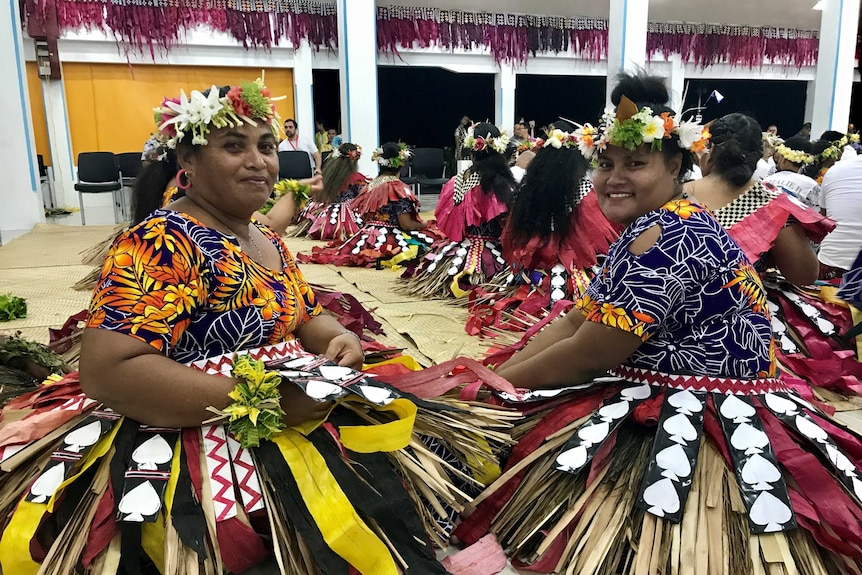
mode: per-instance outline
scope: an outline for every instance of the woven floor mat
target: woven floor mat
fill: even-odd
[[[91,269],[87,266],[71,265],[58,268],[54,267],[5,269],[0,272],[0,293],[11,293],[26,300],[28,308],[28,317],[0,324],[0,329],[16,329],[34,327],[60,327],[68,317],[86,308],[89,304],[90,296],[89,292],[75,292],[70,286]]]
[[[2,246],[0,250],[0,270],[20,268],[34,268],[79,265],[81,261],[82,253],[113,234],[114,226],[75,227],[47,224],[39,224],[30,232]]]

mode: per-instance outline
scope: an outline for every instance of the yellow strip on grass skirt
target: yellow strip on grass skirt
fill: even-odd
[[[396,565],[387,547],[361,519],[329,470],[324,459],[311,442],[296,431],[288,429],[273,437],[274,443],[278,446],[296,481],[301,495],[309,511],[328,546],[363,575],[398,575]]]

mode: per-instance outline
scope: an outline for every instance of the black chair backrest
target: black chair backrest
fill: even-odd
[[[308,152],[298,151],[282,151],[278,153],[279,163],[279,179],[298,179],[309,178],[313,175],[310,163],[310,158]]]
[[[332,151],[323,151],[325,152],[321,152],[321,158],[322,162],[325,162],[328,157],[332,154]]]
[[[438,148],[415,148],[411,159],[412,169],[412,175],[416,177],[437,178],[444,177],[444,172],[445,166],[443,150]]]
[[[42,154],[37,154],[37,159],[40,177],[47,177],[47,168],[44,162],[44,158]]]
[[[78,155],[78,181],[83,182],[95,183],[98,182],[116,182],[120,180],[119,170],[116,158],[114,154],[110,152],[85,152]]]
[[[136,178],[142,167],[141,152],[128,152],[126,153],[121,153],[116,155],[118,165],[121,173],[124,178]]]

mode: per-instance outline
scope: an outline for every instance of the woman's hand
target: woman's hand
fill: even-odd
[[[359,338],[351,332],[343,332],[330,340],[329,344],[323,355],[327,358],[343,366],[358,370],[362,367],[364,355]]]
[[[285,381],[278,387],[281,394],[281,407],[286,414],[282,419],[286,426],[297,426],[309,421],[319,421],[324,419],[333,405],[332,401],[318,402],[312,399],[297,385],[289,381]]]

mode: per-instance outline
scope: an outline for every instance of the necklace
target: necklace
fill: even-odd
[[[210,214],[224,227],[236,238],[242,249],[244,241],[230,226],[214,215]],[[258,262],[262,264],[264,259],[262,252],[253,237],[251,231],[249,231],[248,238],[257,253],[258,257]],[[251,224],[249,222],[249,227]]]

